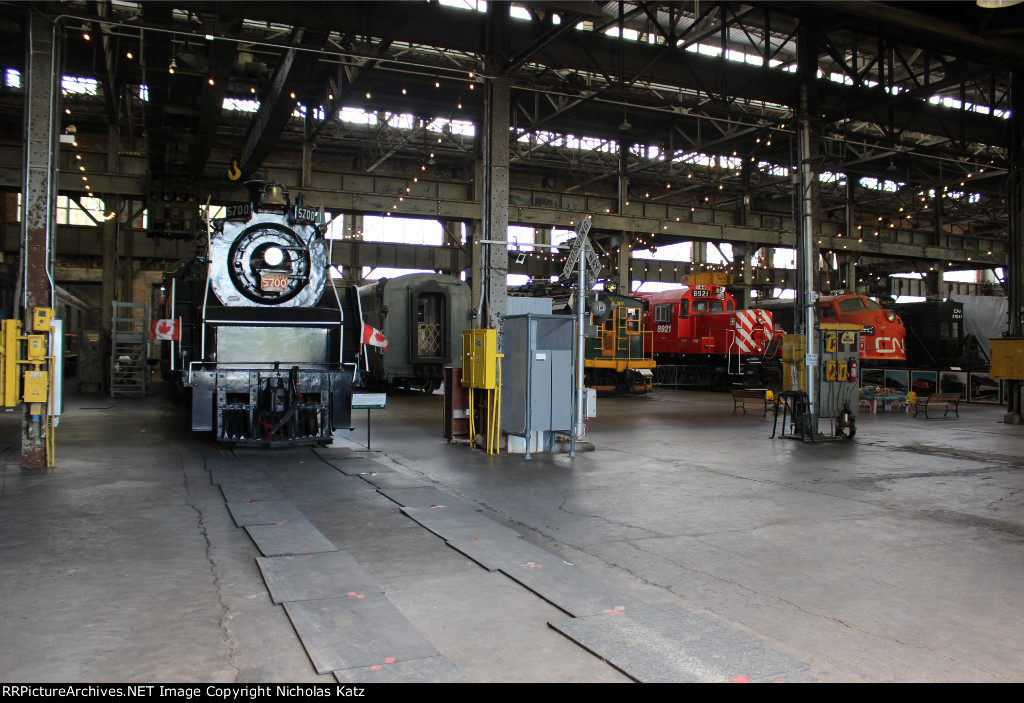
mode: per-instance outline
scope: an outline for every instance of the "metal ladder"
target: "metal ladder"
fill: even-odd
[[[147,346],[149,327],[148,303],[122,303],[114,301],[113,305],[112,328],[111,383],[111,397],[122,396],[131,396],[144,397],[146,393]]]

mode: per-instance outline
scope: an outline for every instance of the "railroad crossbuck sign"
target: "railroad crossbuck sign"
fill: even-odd
[[[588,215],[580,219],[576,229],[576,238],[567,258],[560,280],[568,280],[571,276],[584,251],[586,270],[590,277],[591,285],[596,282],[601,270],[601,263],[593,249],[589,244],[587,236],[592,224],[592,217]]]

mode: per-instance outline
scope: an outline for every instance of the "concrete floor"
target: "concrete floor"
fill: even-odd
[[[808,665],[807,678],[825,682],[1024,681],[1024,471],[1024,427],[1001,424],[1001,407],[963,404],[959,419],[917,419],[899,414],[860,415],[854,442],[816,445],[769,438],[773,423],[756,412],[734,414],[728,395],[660,390],[645,398],[602,398],[588,432],[597,450],[576,456],[491,456],[441,438],[441,396],[393,395],[372,420],[372,455],[382,464],[483,509],[487,515],[607,584],[652,605],[671,605],[699,613]],[[245,530],[235,526],[218,486],[212,485],[204,460],[230,453],[188,429],[188,410],[158,383],[146,399],[72,396],[58,431],[56,468],[39,474],[20,469],[20,414],[0,416],[4,460],[0,486],[0,682],[334,682],[332,675],[317,675],[283,607],[272,603],[256,563],[259,552]],[[263,456],[274,484],[335,545],[351,554],[430,643],[472,682],[626,682],[629,678],[546,625],[567,616],[507,577],[480,567],[409,518],[363,479],[343,475],[306,448],[270,452],[238,449],[238,457]],[[337,432],[335,446],[360,449],[366,442],[365,413],[358,412],[355,432]]]

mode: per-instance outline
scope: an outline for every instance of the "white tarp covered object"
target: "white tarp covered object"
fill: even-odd
[[[1008,328],[1008,299],[1004,297],[986,296],[952,295],[949,299],[964,304],[964,333],[976,335],[987,355],[991,358],[988,339],[1003,337]]]

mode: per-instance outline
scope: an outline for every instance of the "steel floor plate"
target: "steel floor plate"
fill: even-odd
[[[469,679],[463,674],[443,655],[360,668],[333,671],[335,678],[341,683],[364,684],[379,683],[468,683]]]
[[[437,656],[438,652],[384,595],[370,595],[363,599],[342,598],[284,603],[284,607],[318,673],[376,666]]]
[[[501,567],[500,571],[561,610],[577,618],[619,612],[631,612],[635,608],[646,607],[645,603],[610,586],[562,560],[555,563],[538,564],[531,562]]]
[[[421,487],[393,488],[382,488],[377,491],[403,507],[421,507],[425,508],[442,506],[450,506],[464,504],[461,500],[430,486]]]
[[[264,469],[266,465],[265,457],[233,457],[209,456],[205,458],[205,465],[208,470],[213,471],[217,470],[222,471],[226,470],[231,471],[258,471]]]
[[[518,535],[514,537],[455,538],[446,540],[450,546],[468,557],[489,571],[496,571],[502,568],[531,563],[542,565],[564,563],[560,558],[526,541]]]
[[[408,488],[431,487],[426,482],[418,478],[394,471],[361,475],[361,478],[379,488]]]
[[[805,664],[780,653],[747,636],[729,629],[710,618],[673,607],[643,606],[618,615],[598,615],[548,623],[551,627],[637,681],[654,683],[792,681],[807,681]]]
[[[264,468],[215,468],[210,471],[211,483],[218,486],[227,483],[253,484],[264,483],[268,483],[266,472]]]
[[[353,449],[345,447],[319,447],[312,449],[314,453],[328,463],[335,461],[343,461],[355,458],[358,456]]]
[[[471,540],[485,538],[497,538],[512,539],[520,536],[517,532],[494,521],[472,508],[457,505],[441,507],[402,507],[401,511],[430,531],[446,540]]]
[[[294,522],[306,519],[300,510],[289,500],[247,500],[238,502],[227,502],[227,506],[237,526],[242,527],[249,525],[266,524],[274,524],[288,522]]]
[[[219,484],[222,493],[227,503],[262,501],[278,501],[285,500],[285,496],[274,486],[264,481],[241,482],[237,481],[226,481]]]
[[[365,455],[365,453],[358,453],[348,448],[341,448],[331,449],[319,448],[313,450],[316,455],[326,463],[345,475],[353,476],[371,472],[391,472],[392,470]]]
[[[346,552],[337,551],[295,556],[258,557],[257,562],[273,602],[277,603],[345,597],[359,598],[371,594],[378,594],[383,592],[378,582],[365,572],[355,559]]]
[[[392,469],[385,467],[381,464],[372,460],[362,459],[354,459],[332,464],[336,470],[348,476],[355,476],[364,477],[378,475],[387,475],[395,473]]]
[[[338,551],[336,547],[308,520],[280,524],[250,525],[244,527],[264,556],[298,555]]]

